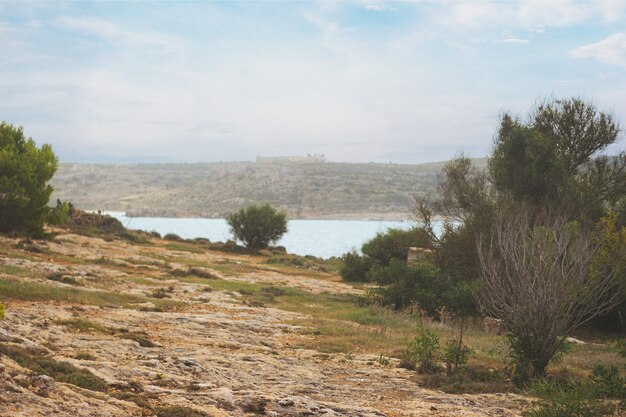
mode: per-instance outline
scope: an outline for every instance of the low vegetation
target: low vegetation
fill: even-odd
[[[12,359],[22,366],[29,369],[36,375],[47,375],[59,382],[63,382],[75,385],[79,387],[95,391],[106,392],[107,388],[106,382],[85,369],[75,367],[67,362],[57,361],[47,357],[40,352],[27,350],[22,348],[5,344],[0,344],[0,353]]]

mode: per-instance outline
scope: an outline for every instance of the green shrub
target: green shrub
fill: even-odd
[[[448,340],[443,352],[443,360],[446,366],[447,374],[448,376],[452,376],[458,368],[466,364],[474,351],[464,343],[462,337],[458,340],[452,339]]]
[[[183,239],[178,235],[174,233],[168,233],[163,236],[164,241],[165,240],[174,241],[183,241]]]
[[[43,226],[49,210],[48,202],[53,189],[47,182],[51,179],[57,168],[57,159],[50,145],[45,144],[39,149],[31,138],[25,138],[22,127],[17,128],[5,122],[0,122],[0,233],[15,233],[38,237],[43,236]]]
[[[430,247],[431,243],[430,238],[427,232],[421,229],[414,228],[409,230],[395,229],[390,229],[383,233],[379,233],[372,239],[365,243],[362,247],[362,251],[365,257],[369,258],[372,263],[384,266],[388,265],[393,259],[406,261],[409,247]]]
[[[602,365],[596,365],[593,369],[593,373],[590,377],[590,381],[595,392],[598,397],[609,399],[617,399],[622,400],[626,399],[626,378],[622,377],[617,366],[613,365],[608,366]]]
[[[587,384],[577,384],[572,386],[560,383],[545,380],[541,380],[532,385],[530,389],[531,393],[542,398],[542,400],[528,410],[523,413],[523,417],[601,417],[609,414],[610,412],[595,396],[594,390]]]
[[[426,328],[420,323],[416,327],[416,336],[409,342],[405,351],[405,360],[417,366],[419,371],[425,373],[433,373],[439,370],[438,362],[440,358],[439,337],[435,332]]]
[[[0,303],[0,320],[3,320],[5,317],[5,305],[2,303]]]
[[[56,207],[52,208],[49,212],[47,218],[47,223],[54,225],[64,225],[70,222],[72,215],[74,211],[74,205],[70,202],[64,202],[57,198]]]
[[[268,204],[262,205],[252,205],[237,212],[229,214],[226,219],[232,233],[236,240],[241,241],[248,250],[256,251],[268,247],[270,243],[277,242],[287,230],[287,220],[286,213],[278,211]]]
[[[438,317],[442,307],[447,311],[462,316],[470,315],[476,313],[476,306],[473,295],[473,287],[464,282],[455,282],[431,264],[423,262],[409,264],[393,258],[387,266],[375,266],[371,268],[368,274],[370,280],[380,285],[369,290],[368,294],[371,299],[385,306],[392,306],[396,309],[402,309],[416,304],[431,317]]]
[[[343,280],[353,282],[365,282],[369,281],[369,275],[368,273],[372,265],[371,259],[360,255],[354,251],[352,251],[343,255],[341,259],[340,274]]]

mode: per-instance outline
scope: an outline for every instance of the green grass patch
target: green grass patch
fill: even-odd
[[[194,253],[196,254],[205,252],[204,250],[196,245],[191,243],[183,242],[171,242],[164,245],[165,249],[180,251]]]
[[[7,274],[5,275],[20,276],[25,276],[29,275],[29,271],[24,268],[16,266],[10,265],[0,265],[0,273]]]
[[[0,296],[10,299],[26,300],[31,301],[60,301],[64,302],[103,306],[106,305],[112,305],[129,308],[138,308],[136,304],[151,302],[159,308],[163,310],[168,310],[184,304],[184,303],[172,300],[163,300],[118,293],[102,291],[95,291],[73,288],[62,288],[50,286],[32,282],[26,282],[9,279],[0,279]]]
[[[68,320],[60,320],[56,321],[56,324],[63,325],[80,332],[91,332],[112,335],[124,339],[132,340],[138,342],[141,347],[155,347],[156,345],[149,338],[147,333],[143,331],[128,331],[127,329],[123,329],[105,326],[85,319],[72,319]]]
[[[88,370],[75,367],[69,363],[54,360],[46,357],[42,354],[17,347],[0,344],[0,353],[4,354],[12,359],[22,366],[29,369],[35,374],[44,374],[53,378],[57,381],[71,384],[83,388],[95,391],[106,392],[107,388],[106,382],[93,374]]]
[[[92,332],[106,334],[113,334],[112,328],[94,322],[86,319],[69,319],[67,320],[59,320],[55,321],[56,324],[65,326],[73,330],[81,332]]]
[[[73,264],[84,265],[91,262],[84,259],[69,255],[54,254],[55,261],[60,261]]]

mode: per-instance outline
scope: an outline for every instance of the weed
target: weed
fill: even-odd
[[[433,373],[439,371],[439,366],[437,363],[439,359],[439,336],[431,330],[426,328],[419,322],[416,328],[416,335],[413,340],[411,340],[407,346],[405,355],[408,362],[412,363],[418,366],[419,371],[423,373]]]
[[[390,359],[386,357],[381,353],[379,357],[377,359],[377,363],[381,365],[382,366],[389,366],[390,364]]]

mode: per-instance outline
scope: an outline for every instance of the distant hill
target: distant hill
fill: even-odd
[[[276,158],[260,162],[199,163],[195,164],[61,164],[52,182],[55,189],[52,199],[67,200],[84,209],[124,211],[132,215],[184,217],[220,217],[253,203],[267,202],[287,212],[291,218],[380,219],[406,219],[410,215],[413,194],[434,193],[443,162],[414,165],[384,164],[357,164],[298,161]],[[485,166],[486,159],[479,159],[474,162],[479,166]]]

